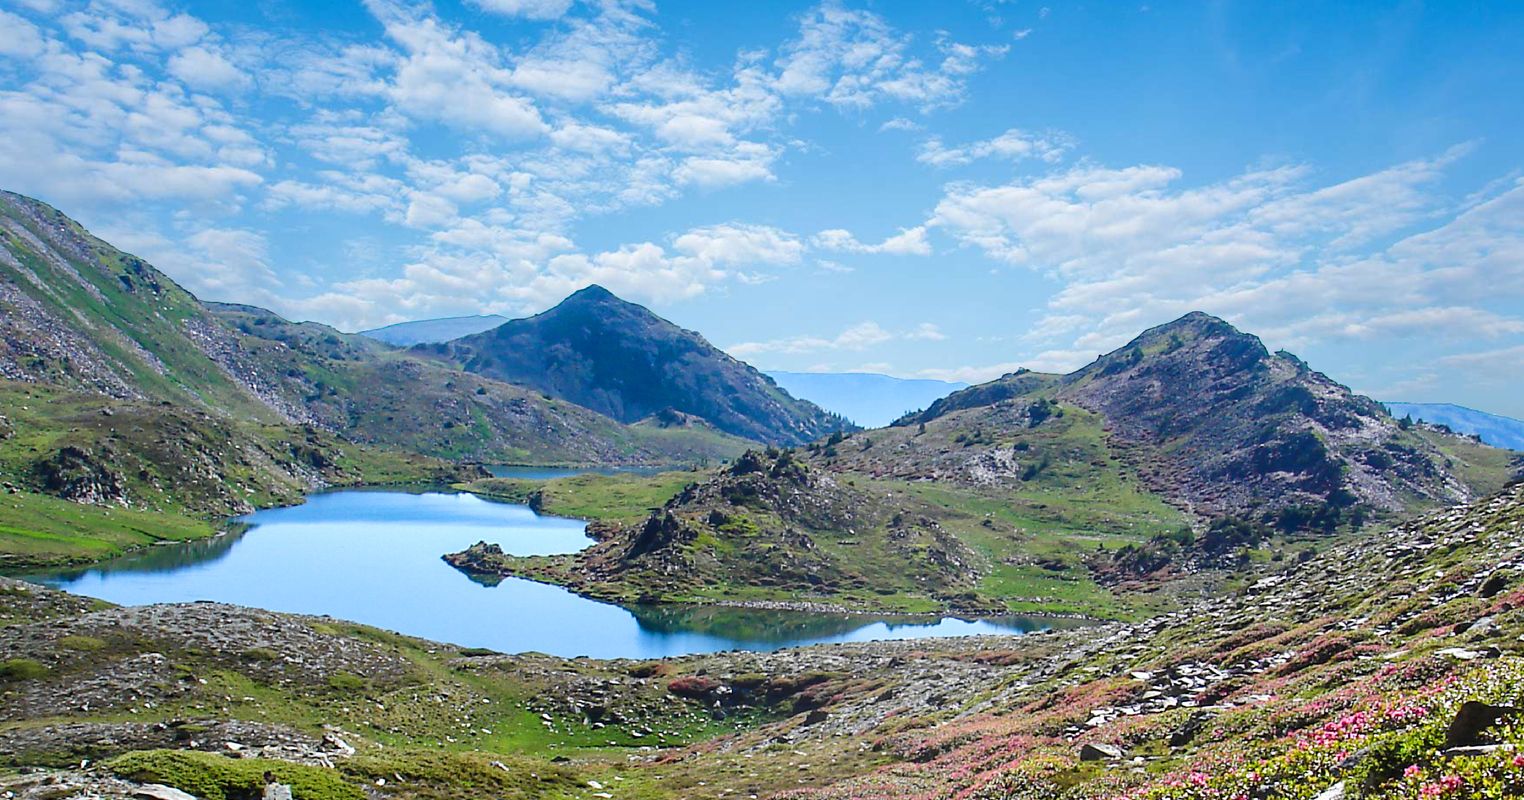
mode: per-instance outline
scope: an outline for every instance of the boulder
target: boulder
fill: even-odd
[[[1108,760],[1121,760],[1125,754],[1123,750],[1115,746],[1103,743],[1087,743],[1080,748],[1079,758],[1082,762]]]
[[[1343,800],[1346,796],[1346,790],[1344,781],[1339,781],[1329,787],[1319,794],[1315,796],[1314,800]]]
[[[1466,701],[1458,710],[1447,730],[1445,744],[1446,748],[1468,747],[1483,744],[1481,737],[1484,732],[1506,717],[1518,714],[1518,709],[1504,706],[1495,706],[1477,701]]]
[[[176,788],[161,784],[146,784],[133,789],[133,796],[139,798],[146,798],[146,800],[198,800],[195,796]]]

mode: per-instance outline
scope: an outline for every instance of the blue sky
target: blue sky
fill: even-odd
[[[170,2],[166,0],[0,0],[0,186],[51,201],[111,242],[149,259],[204,298],[248,302],[348,330],[445,314],[538,312],[591,281],[640,302],[765,369],[870,371],[977,381],[1017,367],[1072,370],[1153,325],[1197,309],[1218,314],[1339,379],[1383,399],[1445,400],[1524,417],[1524,95],[1524,4],[1304,3],[825,2],[755,3],[532,0]]]

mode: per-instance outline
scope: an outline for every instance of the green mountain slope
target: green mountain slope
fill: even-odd
[[[694,421],[670,418],[666,424],[625,425],[573,404],[547,399],[538,392],[462,372],[440,362],[407,354],[367,337],[345,334],[319,324],[290,322],[254,307],[202,303],[148,264],[97,239],[55,209],[17,194],[0,195],[0,378],[36,382],[122,399],[162,401],[244,422],[306,425],[339,434],[361,443],[457,459],[568,463],[687,463],[734,457],[747,443]]]
[[[211,355],[232,347],[232,337],[193,296],[150,265],[99,240],[58,211],[42,203],[8,192],[0,192],[0,378],[48,383],[125,399],[157,399],[222,411],[252,419],[297,421],[292,409],[279,409],[261,400]]]
[[[595,597],[710,603],[740,598],[841,605],[862,610],[1008,610],[1127,617],[1162,608],[1230,580],[1230,572],[1276,549],[1501,489],[1516,467],[1516,455],[1460,437],[1400,424],[1377,405],[1219,320],[1198,314],[1144,333],[1133,343],[1068,376],[1021,372],[954,393],[891,427],[831,437],[791,451],[749,455],[678,494],[642,522],[606,514],[598,545],[576,556],[506,559],[483,547],[453,557],[464,569],[547,580]]]
[[[479,471],[426,457],[359,445],[316,427],[245,421],[167,402],[115,398],[46,384],[0,381],[0,528],[0,565],[43,565],[107,557],[157,538],[183,538],[215,532],[208,520],[218,520],[262,507],[298,503],[307,493],[325,488],[366,483],[445,483],[477,475]],[[70,501],[76,511],[63,511],[56,500]]]
[[[1327,517],[1347,518],[1358,507],[1374,513],[1400,513],[1407,509],[1461,501],[1499,487],[1508,475],[1506,459],[1460,439],[1401,425],[1377,403],[1356,394],[1287,353],[1270,353],[1259,340],[1214,317],[1197,313],[1145,332],[1127,345],[1066,377],[1022,372],[950,395],[921,414],[904,417],[897,426],[921,425],[962,411],[962,425],[972,429],[1010,429],[995,417],[1013,410],[1034,428],[1056,410],[1076,407],[1098,415],[1107,432],[1108,444],[1150,489],[1201,516],[1240,515],[1266,518],[1322,512]]]
[[[746,441],[722,433],[698,421],[674,419],[671,424],[626,425],[572,403],[545,397],[538,392],[462,371],[443,363],[398,350],[361,335],[345,334],[318,323],[292,323],[264,309],[213,303],[213,314],[237,335],[241,372],[282,404],[300,408],[312,424],[341,432],[359,442],[458,459],[523,463],[697,463],[732,457],[746,447]]]
[[[850,424],[808,402],[793,398],[759,371],[713,347],[697,333],[681,329],[639,305],[623,301],[600,286],[580,290],[549,311],[443,344],[419,346],[418,351],[438,354],[472,372],[546,392],[630,424],[669,409],[702,418],[726,433],[768,443],[797,444]]]

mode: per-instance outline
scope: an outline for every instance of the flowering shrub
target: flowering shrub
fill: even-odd
[[[683,676],[671,680],[667,686],[669,692],[674,695],[687,698],[702,698],[707,696],[715,689],[721,685],[719,681],[705,676]]]

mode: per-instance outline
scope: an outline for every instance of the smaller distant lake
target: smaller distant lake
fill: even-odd
[[[353,490],[313,495],[301,506],[261,511],[245,517],[249,530],[198,542],[158,546],[87,569],[23,577],[123,605],[206,600],[352,620],[434,640],[507,652],[535,651],[567,657],[649,658],[736,649],[769,650],[795,645],[1032,631],[1072,622],[1016,617],[968,621],[956,619],[907,619],[719,607],[621,606],[586,599],[560,588],[514,578],[485,586],[446,564],[440,557],[484,539],[518,555],[572,553],[591,544],[580,521],[537,515],[525,506],[493,502],[468,494]]]
[[[529,480],[548,480],[586,474],[613,475],[623,474],[640,475],[652,475],[667,471],[682,470],[677,466],[588,467],[586,468],[523,466],[519,465],[486,465],[485,469],[495,478],[517,478]]]

